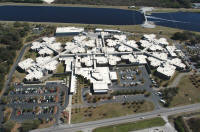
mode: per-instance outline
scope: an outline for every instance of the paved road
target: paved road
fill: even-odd
[[[141,116],[142,117],[145,119],[156,117],[160,114],[163,116],[167,116],[183,112],[188,112],[198,110],[200,109],[200,103],[196,104],[195,104],[178,107],[170,108],[168,109],[164,108],[150,112],[143,113],[130,115],[126,116],[119,117],[107,119],[95,121],[88,122],[75,124],[69,125],[61,125],[48,128],[42,129],[33,130],[32,132],[69,132],[75,132],[81,130],[85,130],[89,129],[94,128],[111,125],[123,123],[130,122],[134,121],[141,120]]]
[[[24,46],[20,52],[19,55],[13,65],[9,73],[6,81],[5,82],[4,87],[1,93],[3,94],[5,91],[9,86],[9,84],[12,78],[12,76],[14,73],[17,67],[17,66],[21,59],[27,47],[31,46],[31,43],[25,45]]]
[[[10,83],[12,79],[12,75],[13,75],[16,69],[18,64],[21,60],[25,52],[26,48],[30,47],[32,43],[32,42],[36,41],[41,40],[42,37],[41,37],[37,39],[36,39],[31,42],[29,42],[25,44],[24,45],[22,49],[21,49],[19,54],[16,60],[12,66],[10,70],[6,81],[5,82],[4,86],[0,95],[0,98],[2,96],[5,91],[9,86]]]
[[[188,73],[180,73],[174,80],[170,85],[170,86],[167,87],[176,87],[179,83],[183,76],[184,77],[186,75],[190,75],[194,73],[190,72]]]

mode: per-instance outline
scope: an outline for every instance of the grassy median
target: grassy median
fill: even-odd
[[[147,128],[159,126],[163,126],[165,123],[165,122],[162,118],[158,117],[155,118],[143,120],[136,122],[134,122],[122,124],[109,126],[97,128],[98,129],[93,130],[93,132],[125,132],[134,131]]]

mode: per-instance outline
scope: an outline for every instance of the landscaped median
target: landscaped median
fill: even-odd
[[[142,129],[154,127],[161,126],[165,125],[165,121],[161,118],[159,117],[155,117],[157,118],[148,119],[135,122],[132,122],[121,124],[109,126],[97,128],[94,130],[92,131],[95,132],[126,132],[140,130]]]
[[[142,113],[143,112],[151,111],[155,108],[154,107],[153,103],[145,101],[135,101],[133,102],[115,103],[111,103],[103,104],[99,106],[95,107],[81,108],[76,108],[72,109],[72,120],[71,118],[72,123],[77,123],[91,121],[103,119],[107,118],[111,118],[115,117],[124,116],[130,114]]]

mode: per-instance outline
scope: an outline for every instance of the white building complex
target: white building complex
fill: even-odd
[[[138,42],[131,40],[127,39],[126,35],[117,30],[101,29],[97,29],[92,33],[86,33],[86,35],[81,34],[84,30],[83,28],[67,27],[62,28],[58,27],[55,34],[61,34],[65,33],[74,34],[79,34],[74,36],[72,42],[66,42],[62,48],[61,44],[53,37],[49,38],[45,37],[42,42],[33,42],[30,49],[38,53],[39,57],[36,58],[36,60],[28,59],[21,61],[18,65],[22,70],[26,71],[27,75],[25,78],[27,80],[39,80],[45,76],[46,74],[50,74],[54,72],[58,63],[65,63],[65,73],[71,73],[70,92],[72,93],[76,92],[76,76],[79,75],[90,81],[93,87],[93,92],[96,93],[108,92],[109,88],[113,81],[117,81],[117,75],[116,71],[111,70],[113,66],[117,66],[121,64],[134,65],[146,65],[151,68],[155,69],[160,76],[168,79],[173,76],[176,70],[181,70],[186,68],[185,64],[181,60],[176,53],[176,47],[170,45],[165,38],[161,38],[157,39],[155,34],[149,34],[151,35],[144,34],[143,39]]]
[[[84,28],[78,27],[80,28],[74,27],[57,27],[55,35],[58,36],[74,35],[77,35],[83,32],[84,30]]]
[[[49,37],[51,38],[45,37],[44,37],[41,42],[33,42],[31,48],[30,48],[33,52],[37,52],[39,56],[34,60],[30,58],[26,59],[22,61],[18,64],[18,67],[27,73],[25,80],[30,81],[39,80],[44,77],[44,75],[51,73],[56,70],[56,67],[58,63],[58,60],[55,58],[53,58],[53,54],[55,53],[59,53],[61,50],[61,43],[54,42],[56,41],[55,37]]]

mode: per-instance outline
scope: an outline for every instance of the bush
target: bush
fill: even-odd
[[[200,42],[200,35],[187,31],[183,31],[185,32],[178,32],[174,33],[172,37],[171,38],[175,40],[186,41],[186,40],[192,44],[195,44]]]
[[[181,116],[177,117],[174,121],[175,129],[179,132],[188,132],[188,131]]]

